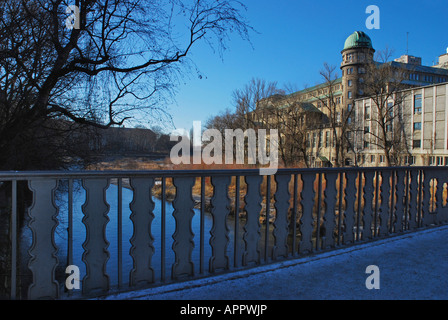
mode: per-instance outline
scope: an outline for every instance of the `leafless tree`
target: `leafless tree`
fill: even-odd
[[[407,116],[404,110],[404,102],[407,95],[402,91],[407,88],[405,81],[407,74],[403,69],[396,68],[388,61],[392,53],[387,47],[384,51],[379,51],[375,62],[370,63],[367,68],[368,75],[364,83],[364,95],[372,100],[371,113],[368,117],[371,124],[371,128],[365,131],[364,137],[369,143],[383,151],[387,166],[399,165],[401,157],[410,155],[408,143],[408,133],[406,129]]]
[[[310,158],[319,154],[321,143],[319,140],[321,136],[317,134],[317,139],[314,143],[316,147],[312,148],[313,142],[309,132],[320,132],[319,123],[322,123],[323,114],[313,107],[310,109],[306,103],[298,101],[287,102],[286,100],[282,106],[272,106],[268,109],[270,117],[273,121],[275,128],[279,130],[279,140],[278,151],[284,166],[289,167],[296,165],[310,167],[311,165]]]
[[[269,122],[269,107],[275,104],[276,102],[283,97],[284,91],[278,88],[277,82],[269,82],[263,79],[257,78],[253,78],[244,88],[236,89],[233,94],[233,98],[235,109],[235,113],[240,119],[244,119],[241,129],[253,128],[253,129],[265,127]]]
[[[132,118],[153,116],[154,112],[164,112],[164,102],[172,96],[174,85],[189,70],[184,68],[193,65],[188,58],[192,47],[199,41],[205,42],[221,52],[226,46],[231,31],[247,39],[250,28],[242,16],[245,6],[234,0],[215,1],[209,0],[186,1],[178,0],[30,0],[11,0],[0,2],[0,145],[2,152],[10,157],[19,147],[22,137],[33,137],[33,132],[44,125],[50,119],[63,119],[102,129],[121,125]],[[73,12],[67,12],[67,7],[73,4],[79,9],[79,19],[73,20]],[[20,157],[26,157],[27,153],[22,149]],[[78,22],[73,25],[67,22]]]
[[[323,81],[321,88],[311,91],[311,95],[316,100],[326,117],[326,122],[322,124],[331,131],[333,138],[332,142],[335,152],[331,154],[334,159],[333,164],[338,167],[344,166],[347,151],[351,149],[352,144],[348,134],[352,129],[353,125],[353,108],[349,110],[343,107],[341,103],[338,101],[337,86],[338,75],[336,72],[336,67],[325,62],[323,68],[320,72]]]

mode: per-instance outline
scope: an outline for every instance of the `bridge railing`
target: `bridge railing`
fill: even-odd
[[[85,298],[144,288],[252,267],[394,235],[448,222],[447,192],[448,188],[448,168],[439,167],[280,169],[274,176],[260,176],[258,170],[142,171],[29,172],[0,172],[0,187],[5,195],[1,209],[9,219],[1,222],[9,227],[4,233],[2,271],[5,297],[12,299],[54,299]],[[81,269],[78,279],[71,277],[71,288],[67,283],[69,275],[66,268],[73,265]],[[73,284],[78,280],[79,287]]]

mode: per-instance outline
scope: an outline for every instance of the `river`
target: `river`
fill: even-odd
[[[106,268],[106,272],[109,276],[111,286],[118,284],[118,245],[117,241],[118,221],[117,217],[118,213],[118,187],[111,183],[106,192],[106,201],[110,207],[108,215],[110,220],[106,227],[106,237],[109,243],[108,249],[110,256]],[[83,214],[81,208],[85,201],[85,191],[81,186],[79,181],[75,181],[73,196],[73,264],[79,267],[82,279],[85,275],[86,269],[82,257],[84,250],[82,246],[86,238],[86,229],[82,222]],[[67,186],[61,183],[56,193],[55,204],[59,208],[58,223],[55,234],[55,242],[58,248],[59,273],[63,272],[67,264],[68,232],[68,197]],[[129,271],[133,268],[133,261],[129,253],[131,246],[130,240],[133,234],[133,225],[130,219],[131,212],[129,205],[133,198],[133,191],[127,188],[122,188],[122,278],[123,284],[129,283]],[[161,213],[162,201],[153,197],[155,205],[153,212],[155,216],[150,230],[154,239],[153,245],[155,250],[152,260],[152,266],[155,272],[156,281],[161,279]],[[167,201],[166,206],[165,262],[166,278],[169,279],[171,272],[171,267],[174,262],[174,253],[172,249],[173,240],[172,236],[175,230],[175,221],[172,215],[174,210],[171,203]],[[200,249],[200,210],[194,209],[194,214],[192,225],[195,246],[192,255],[196,275],[199,273]],[[210,233],[213,223],[212,215],[206,211],[204,218],[204,270],[208,270],[208,263],[212,253],[211,247],[209,243]],[[234,262],[234,230],[235,222],[233,216],[229,216],[228,224],[230,241],[227,250],[231,266]],[[22,234],[22,248],[28,248],[31,244],[31,233],[28,228],[24,228]],[[244,248],[242,237],[245,220],[240,218],[238,237],[239,237],[239,261]],[[263,254],[265,229],[263,225],[261,229],[260,246],[261,252]]]

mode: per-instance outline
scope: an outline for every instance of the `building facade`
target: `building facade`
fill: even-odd
[[[448,165],[448,82],[413,88],[399,92],[403,98],[400,104],[396,106],[402,114],[401,118],[396,120],[403,121],[403,132],[398,132],[391,130],[390,134],[400,134],[400,138],[395,141],[402,141],[404,145],[396,165],[417,165],[421,166],[434,165]],[[353,138],[363,143],[355,143],[359,146],[356,152],[360,166],[385,166],[386,162],[384,152],[374,140],[378,134],[373,135],[365,131],[359,131]],[[370,116],[366,116],[365,110],[370,110],[375,103],[372,98],[367,97],[355,100],[355,108],[357,115],[356,121],[360,127],[367,128],[374,131],[378,129],[376,112],[372,112]],[[396,125],[392,122],[391,126]]]
[[[403,114],[409,115],[405,129],[411,128],[412,138],[406,137],[411,145],[412,155],[407,154],[405,163],[411,162],[417,164],[430,163],[433,156],[435,163],[441,160],[428,149],[433,140],[433,151],[441,152],[442,139],[446,139],[446,132],[440,128],[448,126],[448,118],[440,113],[446,109],[446,83],[448,79],[448,52],[439,57],[439,64],[432,66],[422,66],[422,58],[408,55],[404,55],[393,61],[382,63],[374,61],[375,50],[369,36],[361,31],[356,31],[346,39],[341,54],[342,61],[340,66],[341,78],[328,73],[323,83],[291,94],[282,96],[276,95],[275,99],[267,98],[259,102],[260,109],[268,105],[275,105],[278,109],[302,103],[311,103],[324,115],[320,118],[328,120],[313,124],[307,124],[307,162],[313,167],[344,165],[383,165],[380,148],[376,147],[366,139],[365,129],[374,130],[373,126],[366,125],[366,118],[370,117],[369,113],[373,112],[370,108],[365,87],[366,80],[370,80],[369,68],[386,64],[397,74],[401,76],[400,83],[402,87],[411,91],[404,90],[403,94],[409,95],[404,106]],[[415,101],[422,104],[422,114],[412,112]],[[413,135],[420,135],[421,144],[419,148],[417,140]],[[432,126],[435,120],[440,122],[442,118],[444,123],[437,123],[437,127]],[[447,146],[447,141],[443,141],[445,150]],[[429,135],[436,135],[436,138],[429,138]],[[414,123],[417,128],[414,133]],[[417,129],[421,125],[420,133]]]

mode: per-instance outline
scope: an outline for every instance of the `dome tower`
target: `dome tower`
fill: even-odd
[[[372,62],[375,50],[373,48],[371,39],[367,34],[361,31],[356,31],[346,39],[343,50],[341,51],[342,57],[341,69],[342,71],[342,81],[344,97],[344,105],[347,107],[350,103],[353,107],[353,100],[362,95],[363,94],[362,85],[366,71],[367,64]]]

